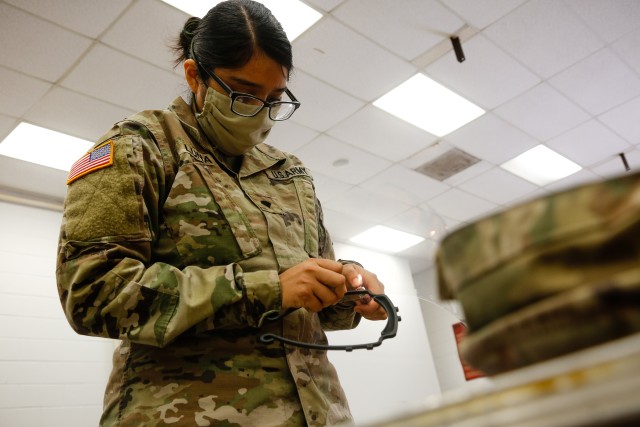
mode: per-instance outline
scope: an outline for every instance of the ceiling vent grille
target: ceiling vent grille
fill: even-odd
[[[453,148],[440,156],[416,168],[416,171],[428,176],[439,181],[443,181],[448,178],[470,167],[481,160],[468,153],[457,148]]]

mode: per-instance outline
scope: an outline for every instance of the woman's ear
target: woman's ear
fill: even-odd
[[[197,93],[200,82],[199,79],[198,71],[196,62],[192,59],[185,60],[183,65],[185,74],[185,79],[192,93]]]

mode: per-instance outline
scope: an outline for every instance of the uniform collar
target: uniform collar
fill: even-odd
[[[287,159],[286,155],[281,151],[265,143],[261,143],[245,154],[239,176],[244,177],[270,168],[277,164],[282,163]]]
[[[179,96],[169,105],[168,109],[176,114],[187,132],[200,146],[206,147],[207,144],[202,143],[204,142],[201,136],[201,131],[193,113],[192,106],[186,102],[183,98]]]

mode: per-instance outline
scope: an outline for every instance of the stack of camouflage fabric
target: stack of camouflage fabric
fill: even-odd
[[[534,200],[480,220],[448,235],[442,242],[437,254],[439,289],[443,299],[458,299],[463,308],[469,331],[459,350],[467,362],[488,374],[500,373],[640,331],[640,173],[602,182],[582,186]]]

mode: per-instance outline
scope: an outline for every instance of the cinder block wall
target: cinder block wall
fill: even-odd
[[[61,309],[55,285],[55,256],[61,213],[47,210],[0,202],[0,426],[24,427],[48,426],[84,427],[97,425],[101,411],[104,386],[110,370],[112,353],[115,341],[79,336],[70,328]]]

